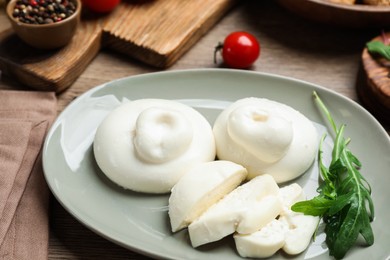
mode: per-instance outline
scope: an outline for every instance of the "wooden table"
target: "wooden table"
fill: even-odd
[[[248,31],[257,36],[261,43],[261,56],[254,66],[252,70],[277,74],[296,78],[314,83],[336,91],[358,102],[355,87],[360,66],[360,56],[366,42],[381,33],[379,29],[363,30],[341,29],[312,23],[290,14],[271,0],[253,1],[243,1],[230,12],[173,66],[167,70],[174,70],[196,68],[214,68],[218,66],[213,63],[213,56],[214,46],[230,32],[238,30]],[[82,225],[66,212],[53,197],[51,203],[51,218],[49,249],[49,259],[149,259],[120,247],[100,237]],[[158,71],[158,69],[151,67],[109,51],[102,51],[98,55],[71,87],[58,96],[58,112],[62,111],[69,102],[84,92],[107,81],[128,76]],[[0,89],[26,89],[13,80],[3,76],[0,82]],[[7,23],[3,13],[0,13],[0,27]]]

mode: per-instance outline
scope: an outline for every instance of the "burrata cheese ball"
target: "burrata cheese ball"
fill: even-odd
[[[213,127],[217,150],[217,157],[222,160],[228,160],[242,165],[248,169],[248,179],[251,179],[259,175],[268,174],[272,176],[278,184],[289,181],[296,178],[305,172],[312,164],[316,156],[318,145],[318,134],[316,129],[312,122],[301,113],[289,106],[278,102],[263,98],[250,97],[238,100],[225,109],[217,118]]]
[[[127,102],[110,112],[97,129],[94,141],[93,148],[96,161],[99,167],[108,178],[120,186],[137,192],[154,193],[168,193],[184,174],[197,164],[214,160],[216,155],[216,147],[211,125],[200,113],[191,107],[173,100],[155,99],[141,99]]]

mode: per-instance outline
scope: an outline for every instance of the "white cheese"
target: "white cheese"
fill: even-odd
[[[289,212],[292,205],[299,201],[305,200],[306,196],[301,186],[300,185],[296,183],[292,183],[292,184],[280,188],[279,193],[280,198],[283,204],[283,210],[282,215]]]
[[[175,232],[186,227],[210,207],[238,186],[247,176],[247,172],[245,168],[239,165],[229,161],[214,161],[212,162],[203,163],[196,166],[183,176],[173,188],[169,200],[169,214],[172,231]]]
[[[301,253],[308,247],[319,221],[318,217],[309,216],[294,212],[290,209],[293,204],[306,198],[300,185],[294,183],[280,189],[279,196],[282,201],[283,208],[278,219],[275,219],[266,226],[255,232],[250,234],[244,235],[235,233],[234,238],[238,253],[243,257],[265,258],[271,256],[279,250],[282,249],[287,253],[293,255]]]
[[[197,164],[214,160],[216,154],[215,141],[211,127],[207,120],[196,110],[186,105],[175,101],[159,99],[142,99],[128,102],[111,111],[99,126],[95,135],[93,149],[98,166],[109,179],[121,186],[135,191],[153,193],[168,193],[184,174]]]
[[[224,110],[218,117],[215,122],[213,127],[217,148],[217,158],[232,161],[242,165],[248,169],[248,178],[250,179],[261,174],[269,174],[273,176],[277,183],[285,182],[293,179],[304,173],[312,164],[316,155],[318,146],[318,136],[317,131],[312,122],[302,114],[294,109],[284,104],[270,100],[261,98],[245,98],[235,102]]]
[[[289,227],[285,235],[285,244],[282,249],[288,254],[295,255],[300,253],[306,250],[312,239],[312,237],[318,225],[319,221],[319,217],[312,216],[294,212],[290,211],[290,212],[280,217],[278,221],[284,222]]]
[[[237,188],[211,207],[196,220],[189,225],[188,229],[192,245],[194,247],[222,239],[224,237],[237,231],[242,234],[248,234],[260,229],[273,220],[282,210],[282,204],[278,195],[279,188],[273,178],[269,175],[263,175],[255,178]]]
[[[275,219],[258,231],[248,235],[239,234],[239,233],[234,234],[234,238],[237,250],[240,256],[244,257],[265,258],[269,257],[273,255],[280,249],[284,246],[285,242],[285,230],[287,227],[285,224]]]

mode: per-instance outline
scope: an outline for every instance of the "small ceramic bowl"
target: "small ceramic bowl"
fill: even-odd
[[[54,49],[62,47],[68,44],[73,37],[76,31],[77,26],[79,22],[81,14],[81,0],[73,0],[76,6],[76,9],[73,14],[63,20],[47,24],[30,24],[18,21],[17,19],[13,17],[13,14],[17,0],[11,0],[8,4],[6,10],[7,15],[15,32],[23,41],[29,45],[39,49]]]

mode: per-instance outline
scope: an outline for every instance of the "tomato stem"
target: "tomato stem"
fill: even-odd
[[[216,47],[215,46],[214,53],[214,64],[217,64],[217,53],[221,51],[223,48],[223,43],[221,42],[220,41]]]

